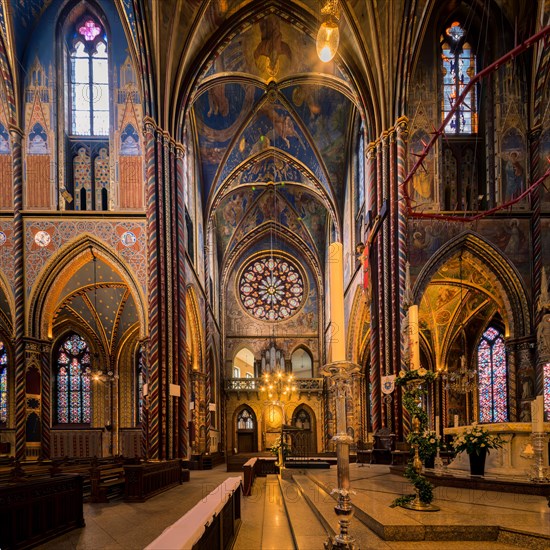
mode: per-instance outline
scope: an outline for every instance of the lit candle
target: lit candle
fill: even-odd
[[[331,343],[331,347],[332,353],[331,358],[332,362],[341,361],[346,360],[345,345],[344,302],[343,260],[343,245],[339,242],[334,242],[329,247],[329,260],[330,294]]]
[[[531,403],[531,409],[532,431],[534,433],[539,433],[544,432],[544,405],[543,396],[539,394]]]
[[[410,370],[416,370],[420,368],[419,334],[418,317],[418,306],[415,305],[410,306],[408,311],[409,317],[409,334],[410,356]]]

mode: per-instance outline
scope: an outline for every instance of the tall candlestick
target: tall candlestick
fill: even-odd
[[[544,399],[542,395],[538,395],[531,403],[531,409],[532,431],[534,433],[540,433],[544,431]]]
[[[346,360],[345,345],[344,302],[343,259],[343,245],[339,242],[335,242],[329,245],[329,259],[330,293],[331,345],[332,353],[331,358],[332,362],[341,361]]]
[[[420,355],[419,344],[418,305],[411,305],[408,310],[409,320],[409,332],[410,354],[410,370],[416,370],[420,368]]]

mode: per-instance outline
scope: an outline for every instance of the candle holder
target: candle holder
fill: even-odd
[[[338,495],[337,503],[334,509],[338,518],[340,532],[333,538],[329,537],[324,546],[326,550],[356,550],[355,540],[349,533],[349,525],[353,516],[354,512],[351,502],[349,463],[349,447],[353,440],[347,433],[347,429],[345,399],[350,387],[351,376],[360,371],[359,365],[346,361],[337,361],[325,365],[321,370],[321,374],[334,382],[333,390],[336,396],[336,435],[331,439],[337,444],[337,479],[338,487],[331,492]]]
[[[443,461],[440,455],[440,443],[441,437],[437,435],[437,445],[436,456],[434,462],[434,468],[436,472],[441,472],[443,469]]]
[[[550,479],[548,475],[548,469],[543,466],[543,453],[544,445],[547,439],[547,434],[544,432],[533,432],[531,436],[534,452],[534,465],[531,469],[529,476],[530,481],[542,483],[548,482]]]

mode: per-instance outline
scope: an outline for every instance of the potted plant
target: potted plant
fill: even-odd
[[[457,453],[465,451],[469,455],[471,475],[484,475],[485,463],[486,457],[490,449],[502,448],[502,439],[498,436],[491,435],[487,429],[474,422],[471,427],[465,428],[461,434],[455,436],[452,445]]]

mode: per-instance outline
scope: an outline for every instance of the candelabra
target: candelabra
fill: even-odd
[[[451,390],[458,393],[468,393],[474,390],[476,386],[476,370],[467,368],[465,356],[463,354],[460,359],[460,365],[458,369],[454,371],[442,373],[442,379],[445,383],[445,390]]]
[[[440,455],[440,442],[441,438],[438,434],[436,435],[437,443],[436,456],[434,462],[434,468],[437,472],[441,472],[443,468],[443,461]]]
[[[349,446],[352,441],[351,437],[347,435],[346,408],[346,395],[349,391],[349,383],[352,376],[360,370],[359,365],[346,361],[336,361],[326,365],[321,369],[321,373],[334,382],[333,388],[336,398],[336,410],[337,434],[331,439],[337,444],[337,477],[338,487],[331,492],[339,495],[335,509],[338,518],[340,531],[334,538],[329,538],[325,543],[326,550],[339,549],[355,550],[355,539],[348,533],[349,525],[353,515],[353,509],[351,502],[349,463]]]
[[[548,471],[543,464],[543,449],[548,435],[544,432],[533,432],[531,436],[534,453],[534,465],[529,476],[529,479],[534,482],[545,482],[549,481]]]
[[[285,466],[285,457],[284,449],[285,443],[284,436],[285,414],[285,402],[283,398],[290,399],[292,392],[296,390],[294,383],[294,375],[280,371],[270,373],[264,373],[262,380],[262,384],[260,387],[260,391],[265,394],[272,404],[280,406],[281,410],[281,426],[280,443],[278,451],[278,466],[281,472]],[[276,394],[278,399],[273,399]]]

